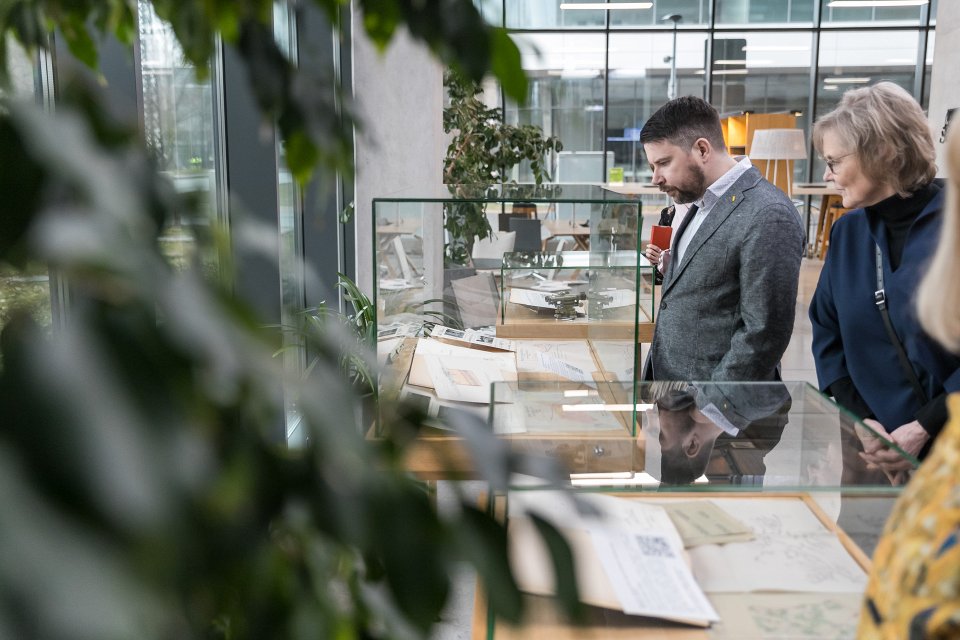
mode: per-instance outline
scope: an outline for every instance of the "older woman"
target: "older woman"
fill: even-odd
[[[862,640],[911,638],[944,639],[960,637],[960,472],[960,393],[949,397],[951,419],[932,450],[895,505],[876,550],[857,637]],[[960,127],[953,127],[948,140],[949,192],[942,236],[928,273],[920,288],[918,304],[923,326],[939,342],[955,353],[960,353],[960,200]]]
[[[832,180],[841,193],[844,207],[855,210],[841,217],[831,230],[830,247],[810,309],[813,332],[813,351],[820,388],[881,433],[887,432],[900,448],[921,458],[946,421],[946,393],[960,390],[960,359],[929,338],[920,327],[914,305],[914,293],[939,237],[944,193],[935,181],[935,153],[925,116],[916,101],[904,90],[888,81],[845,93],[837,108],[814,124],[814,145],[826,162],[825,180]]]

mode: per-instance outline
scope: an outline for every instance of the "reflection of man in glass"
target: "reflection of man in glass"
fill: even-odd
[[[790,394],[784,385],[777,383],[755,385],[731,383],[711,384],[667,383],[653,383],[651,393],[659,416],[660,432],[658,438],[661,451],[661,481],[665,484],[690,484],[704,474],[715,447],[727,447],[741,454],[741,465],[737,465],[735,460],[729,460],[731,480],[735,482],[749,481],[744,476],[762,476],[765,471],[761,458],[780,441],[791,404]],[[753,453],[751,464],[742,464],[742,455],[748,452]]]
[[[661,481],[668,484],[691,484],[704,473],[716,440],[722,431],[720,427],[700,411],[696,405],[696,391],[692,386],[681,389],[672,389],[656,400],[660,426],[659,440],[661,451]]]

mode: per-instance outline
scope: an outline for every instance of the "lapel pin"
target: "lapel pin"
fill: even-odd
[[[736,198],[736,196],[735,195],[731,197],[731,202],[735,202]]]

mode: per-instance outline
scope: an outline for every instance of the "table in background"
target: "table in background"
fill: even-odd
[[[838,210],[842,205],[841,193],[833,183],[795,183],[792,189],[792,196],[820,196],[820,200],[817,229],[810,247],[810,257],[824,258],[829,239],[829,234],[836,217],[842,210]],[[809,231],[810,221],[810,210],[808,206],[805,222],[805,230]]]

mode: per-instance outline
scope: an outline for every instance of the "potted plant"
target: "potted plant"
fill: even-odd
[[[450,264],[463,265],[468,263],[474,238],[487,238],[491,230],[484,212],[484,204],[475,200],[496,195],[494,187],[516,182],[507,178],[512,168],[524,161],[529,161],[536,186],[551,179],[547,163],[548,153],[562,151],[562,143],[557,136],[545,137],[541,128],[534,125],[512,125],[504,123],[503,108],[488,108],[478,96],[482,93],[481,84],[450,68],[443,77],[450,103],[444,110],[443,120],[444,132],[455,134],[448,147],[444,163],[444,182],[455,197],[475,199],[446,205],[444,212],[444,227],[450,237],[445,246],[445,257]]]
[[[175,270],[166,259],[158,240],[165,223],[191,206],[156,169],[135,126],[108,115],[93,84],[70,85],[63,77],[63,91],[53,112],[29,101],[0,107],[0,263],[20,268],[39,260],[69,281],[72,301],[68,321],[50,334],[25,313],[14,314],[0,335],[0,512],[0,636],[37,638],[220,638],[227,639],[424,637],[449,595],[451,564],[464,558],[476,566],[496,613],[517,620],[522,602],[507,564],[505,526],[466,500],[456,514],[440,514],[402,465],[404,449],[425,418],[404,404],[384,411],[393,421],[390,438],[368,442],[356,425],[357,390],[339,366],[356,338],[333,322],[329,331],[310,332],[308,347],[320,357],[304,379],[288,379],[274,352],[278,339],[222,282],[206,277],[198,260]],[[262,111],[278,117],[294,173],[302,180],[320,159],[343,161],[337,141],[351,137],[319,90],[303,90],[306,80],[278,49],[269,27],[272,2],[206,3],[154,1],[160,15],[172,20],[184,50],[199,69],[210,59],[218,33],[246,61]],[[46,27],[57,24],[76,55],[94,65],[99,41],[106,31],[128,43],[136,29],[134,8],[124,2],[22,3],[0,14],[4,52],[13,37],[33,47],[48,46]],[[454,26],[440,18],[436,4],[364,2],[366,28],[384,45],[400,21],[408,23],[412,34],[480,76],[491,60],[471,58],[478,41],[501,47],[510,40],[485,26],[469,0],[444,4],[459,17]],[[462,419],[494,486],[504,487],[507,473],[533,462],[509,453]],[[308,437],[299,449],[288,448],[267,432],[286,405],[285,391],[295,396]],[[330,147],[321,147],[319,121],[339,123]],[[558,559],[566,558],[555,531],[541,522]],[[563,585],[573,581],[568,557],[557,564]]]

